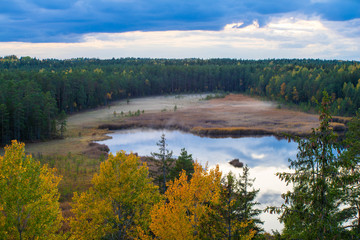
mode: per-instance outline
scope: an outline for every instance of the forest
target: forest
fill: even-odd
[[[115,100],[152,95],[209,92],[234,92],[245,93],[288,104],[298,106],[305,111],[313,111],[317,108],[315,102],[321,102],[322,94],[324,90],[330,94],[331,100],[330,112],[334,115],[349,116],[355,116],[355,112],[360,106],[360,63],[353,61],[321,60],[311,59],[286,59],[250,60],[228,59],[149,59],[129,58],[104,60],[79,58],[66,60],[48,59],[42,60],[26,57],[7,56],[0,58],[0,144],[4,145],[15,139],[22,141],[34,141],[55,138],[61,134],[66,115],[83,110],[104,106]]]
[[[0,114],[1,144],[5,146],[4,156],[0,156],[0,239],[229,239],[358,239],[360,232],[359,170],[360,142],[360,64],[356,62],[286,59],[277,60],[193,59],[138,59],[132,58],[104,60],[95,59],[41,60],[25,57],[8,56],[0,59]],[[288,136],[299,145],[296,159],[289,159],[289,172],[276,173],[278,177],[287,184],[293,185],[293,190],[283,193],[284,204],[280,206],[268,206],[265,211],[278,214],[285,228],[280,232],[264,232],[259,215],[264,209],[258,209],[256,197],[259,190],[253,187],[254,179],[249,178],[249,169],[246,165],[239,177],[232,174],[223,175],[218,167],[209,169],[193,160],[192,155],[184,149],[176,159],[167,148],[165,135],[158,141],[159,152],[152,153],[151,157],[157,164],[159,172],[155,175],[138,156],[121,151],[99,159],[91,159],[91,168],[81,169],[86,157],[73,154],[50,156],[34,156],[26,154],[24,141],[36,141],[60,137],[65,130],[66,115],[85,110],[107,105],[116,100],[153,95],[192,93],[200,92],[238,92],[261,97],[300,108],[304,111],[319,111],[319,125],[309,136],[302,138]],[[351,116],[344,138],[339,139],[331,127],[332,115]],[[66,212],[61,207],[65,199],[72,207]]]

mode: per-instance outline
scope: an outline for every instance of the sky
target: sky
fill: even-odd
[[[102,59],[128,57],[170,58],[227,58],[250,59],[287,58],[309,58],[351,60],[360,60],[360,0],[177,0],[12,0],[0,0],[0,56],[14,55],[41,58],[53,58],[64,59],[82,57]]]

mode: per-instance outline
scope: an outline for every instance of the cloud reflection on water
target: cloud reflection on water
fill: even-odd
[[[133,130],[123,130],[108,134],[113,138],[100,142],[109,146],[110,151],[114,153],[121,150],[128,152],[135,152],[142,156],[148,156],[152,152],[158,152],[158,147],[156,144],[160,139],[162,133],[164,133],[168,145],[168,149],[173,151],[173,156],[179,156],[181,148],[185,148],[195,159],[203,165],[207,163],[210,168],[218,164],[224,175],[230,171],[237,175],[242,174],[242,169],[231,166],[228,162],[236,157],[250,167],[250,178],[256,178],[254,185],[254,189],[260,189],[257,200],[262,204],[258,207],[262,209],[269,205],[275,205],[279,206],[283,203],[280,194],[292,188],[279,180],[275,173],[289,171],[288,166],[288,158],[294,159],[297,151],[297,144],[293,142],[289,143],[285,140],[278,140],[274,137],[256,137],[234,138],[209,138],[196,136],[191,134],[178,131],[143,129],[137,129]],[[261,217],[265,222],[264,227],[266,231],[275,230],[281,230],[282,226],[277,219],[278,215],[272,215],[263,213]]]

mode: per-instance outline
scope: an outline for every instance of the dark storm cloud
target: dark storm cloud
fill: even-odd
[[[70,42],[77,41],[84,33],[105,32],[148,31],[179,30],[221,30],[227,23],[243,22],[245,26],[256,20],[262,26],[273,16],[279,16],[283,14],[313,16],[320,16],[323,20],[342,21],[360,18],[360,1],[354,0],[277,0],[273,1],[265,0],[185,0],[182,1],[164,0],[76,0],[1,0],[0,5],[0,41],[58,42]]]

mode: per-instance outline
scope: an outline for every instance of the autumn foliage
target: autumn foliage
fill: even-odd
[[[221,199],[222,189],[221,178],[222,174],[219,170],[218,166],[214,169],[206,170],[200,164],[195,163],[193,176],[189,181],[185,171],[182,172],[179,178],[169,182],[167,191],[165,193],[166,200],[157,204],[153,209],[151,213],[151,223],[150,227],[157,239],[208,239],[207,233],[203,232],[204,228],[202,224],[206,223],[210,227],[212,232],[223,232],[227,230],[225,225],[219,225],[215,222],[212,222],[214,216],[220,216],[220,212],[210,206],[215,205],[221,205],[227,207]],[[250,239],[254,236],[254,231],[247,231],[238,239]],[[249,223],[237,221],[239,228],[245,229]],[[235,239],[231,237],[230,239]]]
[[[75,216],[70,222],[73,239],[98,239],[102,238],[113,239],[132,239],[146,234],[149,228],[151,207],[160,200],[160,195],[157,187],[148,176],[148,170],[147,166],[141,164],[138,157],[132,154],[126,155],[123,150],[115,155],[110,154],[109,158],[100,165],[100,174],[95,174],[92,181],[93,185],[88,191],[81,194],[74,193],[74,202],[72,211]]]
[[[167,191],[165,193],[166,200],[157,204],[153,209],[151,214],[152,220],[150,227],[154,234],[160,239],[197,239],[198,232],[199,228],[200,220],[204,215],[208,207],[208,202],[216,202],[219,200],[221,173],[218,168],[210,170],[209,172],[205,171],[197,162],[194,167],[195,171],[189,183],[185,171],[182,172],[179,178],[169,182]]]
[[[3,157],[0,156],[0,239],[53,239],[57,238],[56,232],[60,229],[62,217],[59,207],[59,195],[57,186],[61,178],[55,175],[55,170],[42,165],[37,161],[33,160],[31,155],[25,155],[23,143],[18,143],[15,139],[11,145],[5,147],[5,153]]]
[[[0,239],[157,239],[208,239],[205,224],[212,227],[211,232],[220,233],[213,236],[222,236],[222,232],[227,232],[225,225],[216,223],[217,216],[221,218],[221,212],[212,206],[221,206],[229,208],[223,200],[224,186],[221,181],[222,175],[218,167],[209,170],[196,163],[191,177],[183,170],[179,177],[167,183],[167,189],[165,194],[161,195],[158,188],[149,177],[148,167],[140,161],[136,155],[131,154],[127,155],[123,150],[115,155],[110,154],[107,160],[101,163],[99,173],[94,175],[92,182],[93,186],[84,193],[74,193],[71,212],[74,215],[66,220],[63,220],[59,206],[58,184],[61,178],[55,175],[55,171],[25,155],[24,144],[13,141],[11,146],[5,147],[5,155],[0,158]],[[241,237],[228,239],[251,239],[255,232],[251,229],[241,232]],[[248,221],[233,222],[233,230],[238,226],[241,230],[249,229]],[[64,234],[60,229],[64,221],[70,226],[70,230]]]

